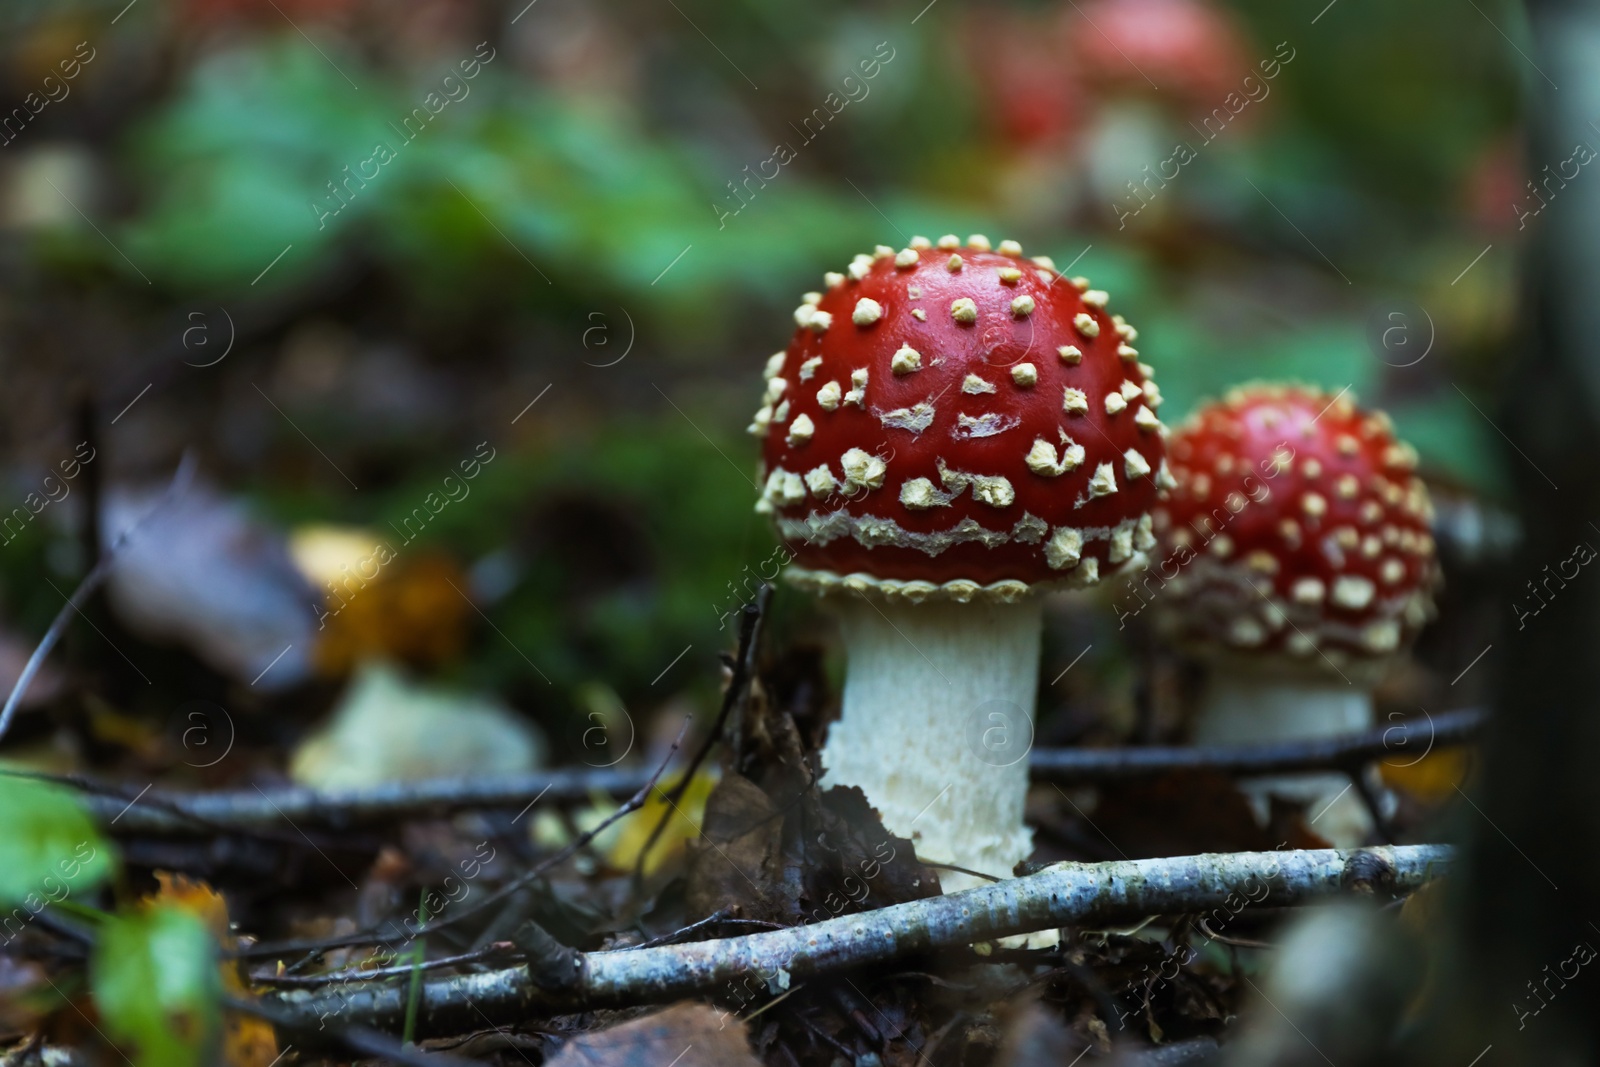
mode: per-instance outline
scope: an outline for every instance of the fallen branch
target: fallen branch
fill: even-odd
[[[1433,749],[1462,744],[1474,739],[1487,717],[1477,709],[1463,709],[1349,735],[1243,745],[1165,746],[1138,746],[1096,749],[1089,748],[1035,749],[1030,756],[1030,772],[1036,780],[1089,784],[1125,780],[1182,771],[1212,771],[1241,777],[1328,769],[1355,770],[1383,757],[1398,765],[1409,765]]]
[[[145,791],[130,808],[140,790],[73,775],[31,775],[79,789],[84,807],[105,825],[116,817],[113,833],[175,836],[205,834],[220,830],[251,830],[266,827],[315,827],[338,829],[417,818],[435,818],[464,810],[519,809],[541,795],[550,800],[586,801],[596,795],[628,796],[636,793],[654,777],[650,768],[599,768],[579,767],[518,774],[386,783],[375,786],[327,791],[291,785],[222,792]]]
[[[1058,864],[1028,877],[802,926],[730,938],[659,947],[573,954],[577,962],[569,981],[536,985],[526,965],[425,981],[418,1016],[419,1033],[446,1033],[582,1008],[634,1006],[720,992],[726,998],[742,981],[764,990],[767,980],[801,980],[944,948],[1070,925],[1104,925],[1160,915],[1294,905],[1378,884],[1395,893],[1413,890],[1443,871],[1453,855],[1448,845],[1407,845],[1347,851],[1321,850],[1221,854],[1089,864]],[[351,984],[334,993],[297,990],[268,994],[262,1001],[282,1015],[311,1025],[325,1018],[383,1028],[396,1029],[405,1017],[406,989],[399,983]]]
[[[553,800],[585,800],[594,795],[628,796],[639,791],[652,777],[648,769],[581,767],[512,775],[431,780],[325,792],[295,786],[208,793],[148,790],[129,808],[139,790],[77,776],[34,775],[80,789],[87,809],[122,834],[191,835],[230,829],[303,826],[338,829],[474,810],[519,809],[541,794]],[[1036,749],[1030,756],[1031,771],[1036,780],[1088,784],[1135,779],[1179,771],[1209,770],[1238,776],[1359,767],[1380,758],[1407,765],[1429,750],[1470,742],[1485,722],[1483,712],[1465,709],[1353,735],[1251,745]]]

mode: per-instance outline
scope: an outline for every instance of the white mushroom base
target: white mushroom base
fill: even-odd
[[[1214,665],[1208,675],[1191,738],[1197,744],[1250,744],[1345,735],[1370,729],[1374,723],[1370,691],[1337,679],[1295,679],[1259,673],[1232,661]],[[1354,848],[1364,843],[1374,828],[1370,813],[1348,777],[1335,771],[1279,775],[1241,780],[1239,786],[1263,825],[1267,820],[1271,795],[1305,805],[1308,828],[1340,848]]]
[[[860,786],[890,832],[912,840],[919,859],[959,866],[1001,878],[1012,878],[1014,865],[1032,852],[1032,834],[1023,821],[1039,667],[1042,609],[1039,597],[1026,597],[1014,603],[930,601],[915,605],[850,597],[834,601],[848,657],[841,718],[831,726],[821,757],[825,772],[821,784]],[[949,871],[938,872],[945,893],[985,884],[980,880]]]

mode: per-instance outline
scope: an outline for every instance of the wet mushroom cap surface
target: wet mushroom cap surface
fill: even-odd
[[[1168,475],[1157,389],[1134,344],[1138,332],[1107,310],[1108,295],[1058,273],[1046,257],[1027,258],[1013,241],[991,246],[981,235],[960,243],[948,237],[859,256],[797,308],[795,338],[768,362],[765,395],[749,430],[762,439],[764,489],[757,509],[772,515],[800,570],[820,586],[846,581],[910,595],[946,594],[962,600],[979,591],[1009,599],[1038,583],[1087,585],[1154,546],[1151,512]]]
[[[1407,647],[1433,611],[1431,593],[1438,580],[1428,492],[1415,471],[1416,451],[1396,437],[1386,414],[1360,410],[1349,398],[1299,386],[1258,385],[1233,390],[1224,401],[1203,407],[1174,432],[1168,445],[1176,487],[1157,509],[1162,615],[1188,645],[1335,665],[1382,660]]]

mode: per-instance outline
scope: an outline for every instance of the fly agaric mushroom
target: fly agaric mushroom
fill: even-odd
[[[1019,244],[950,236],[859,256],[797,308],[795,338],[768,361],[765,401],[749,429],[762,439],[766,484],[756,510],[770,515],[795,558],[786,579],[835,602],[849,661],[841,714],[822,749],[823,783],[860,786],[891,832],[914,840],[919,857],[1003,877],[1031,850],[1031,833],[1022,823],[1041,634],[1040,590],[1088,585],[1154,547],[1151,508],[1168,477],[1152,373],[1133,347],[1135,329],[1106,311],[1107,294],[1059,274],[1047,257],[1024,258]]]
[[[1315,737],[1360,731],[1373,725],[1371,690],[1433,613],[1431,593],[1438,581],[1428,492],[1413,472],[1417,453],[1395,437],[1387,415],[1359,410],[1349,399],[1298,386],[1257,385],[1238,389],[1200,410],[1173,433],[1169,446],[1177,485],[1155,514],[1164,559],[1158,596],[1163,624],[1186,647],[1211,663],[1192,734],[1198,743],[1227,743]],[[1340,775],[1294,776],[1246,783],[1246,791],[1262,815],[1269,794],[1314,804],[1342,793],[1350,784]],[[1359,844],[1372,825],[1357,797],[1316,817],[1316,831],[1342,845]]]
[[[1222,103],[1225,95],[1238,88],[1239,70],[1249,70],[1249,58],[1239,20],[1224,6],[1205,0],[1096,0],[1061,11],[1060,49],[1072,58],[1081,76],[1094,87],[1127,89],[1143,95],[1155,89],[1145,72],[1155,72],[1169,96],[1174,88],[1181,99],[1207,107]]]

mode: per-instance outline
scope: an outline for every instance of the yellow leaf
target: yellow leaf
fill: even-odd
[[[1379,764],[1382,779],[1389,787],[1405,793],[1426,804],[1438,804],[1455,796],[1457,787],[1464,786],[1474,764],[1475,750],[1472,746],[1457,746],[1430,753],[1414,763],[1394,763],[1385,761]]]
[[[157,871],[158,891],[143,900],[146,909],[165,904],[187,911],[198,917],[221,946],[234,945],[226,903],[223,897],[202,880],[193,880],[182,874]],[[226,1016],[224,1031],[224,1064],[228,1067],[271,1067],[280,1054],[273,1027],[263,1020],[230,1011]],[[229,995],[248,996],[238,960],[223,959],[219,964],[222,985]]]
[[[712,769],[697,772],[682,798],[669,807],[663,787],[658,786],[640,810],[619,823],[607,849],[609,861],[618,869],[630,869],[637,864],[640,851],[664,813],[669,815],[669,820],[656,844],[650,851],[644,871],[649,876],[683,854],[686,843],[699,837],[707,799],[719,776]]]

